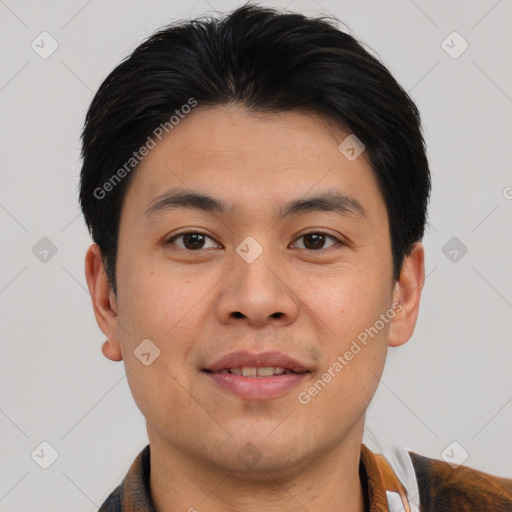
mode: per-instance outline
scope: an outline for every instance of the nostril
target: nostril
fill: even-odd
[[[245,318],[245,315],[242,313],[237,311],[232,313],[232,316],[236,318]],[[276,312],[271,315],[272,318],[281,318],[283,315],[283,313],[281,312]]]

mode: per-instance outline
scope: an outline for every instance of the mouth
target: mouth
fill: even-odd
[[[228,373],[244,377],[255,377],[262,378],[271,377],[276,375],[280,375],[294,373],[307,373],[305,372],[295,372],[292,370],[286,369],[282,367],[277,367],[267,366],[263,367],[249,366],[245,366],[243,367],[238,367],[226,369],[216,372],[211,372],[213,373],[224,374]],[[208,372],[210,370],[204,370]]]
[[[248,352],[235,352],[227,355],[202,370],[214,385],[222,390],[248,400],[266,400],[282,396],[303,381],[312,372],[306,366],[287,356],[278,352],[269,352],[257,354],[252,354]]]

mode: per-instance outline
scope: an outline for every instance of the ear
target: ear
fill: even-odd
[[[102,351],[107,358],[113,361],[118,361],[122,360],[122,354],[120,345],[117,338],[118,330],[117,305],[116,298],[105,271],[99,246],[93,243],[88,250],[85,259],[85,273],[88,286],[92,301],[94,313],[98,326],[107,337],[107,341],[103,344]]]
[[[399,280],[395,284],[393,303],[398,305],[394,308],[396,313],[391,322],[388,345],[391,347],[397,347],[407,342],[412,336],[416,323],[419,311],[420,298],[425,278],[424,255],[424,249],[421,242],[416,242],[410,254],[404,260]]]

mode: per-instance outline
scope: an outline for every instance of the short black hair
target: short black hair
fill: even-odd
[[[82,166],[79,198],[84,217],[94,242],[98,244],[109,280],[116,294],[116,262],[122,201],[140,158],[138,150],[150,141],[160,125],[172,129],[170,117],[185,111],[184,105],[214,106],[235,103],[255,112],[270,113],[299,109],[323,115],[356,136],[365,145],[365,155],[375,175],[388,211],[393,261],[393,278],[398,281],[404,258],[424,235],[431,182],[419,112],[415,104],[379,59],[373,56],[354,37],[338,28],[336,19],[329,16],[310,18],[301,14],[256,6],[249,3],[222,17],[206,17],[173,23],[160,29],[142,43],[111,72],[98,89],[87,112],[82,135]]]

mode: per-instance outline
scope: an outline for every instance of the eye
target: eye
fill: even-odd
[[[205,234],[200,232],[185,232],[173,236],[173,237],[166,241],[166,244],[174,244],[183,249],[194,251],[213,247],[214,248],[219,246],[212,238]],[[214,243],[209,247],[205,247],[205,242],[208,238],[210,240]],[[175,243],[175,241],[182,239],[182,245]]]
[[[342,242],[333,236],[326,233],[319,231],[306,233],[301,235],[297,240],[304,239],[303,246],[298,248],[311,250],[315,251],[328,248],[334,245],[338,244],[342,244]],[[334,241],[334,243],[327,247],[325,247],[325,243],[326,239],[330,239]]]
[[[190,251],[196,251],[204,249],[219,247],[217,243],[209,236],[204,233],[191,231],[174,235],[173,237],[166,241],[166,244],[173,244],[183,249]],[[302,243],[302,247],[297,248],[317,251],[331,247],[337,244],[342,244],[342,242],[333,236],[320,231],[313,232],[305,233],[295,240],[305,239]],[[332,242],[330,245],[326,246],[326,241],[329,238]],[[208,247],[206,244],[208,239],[212,245]],[[177,243],[178,239],[182,242]]]

